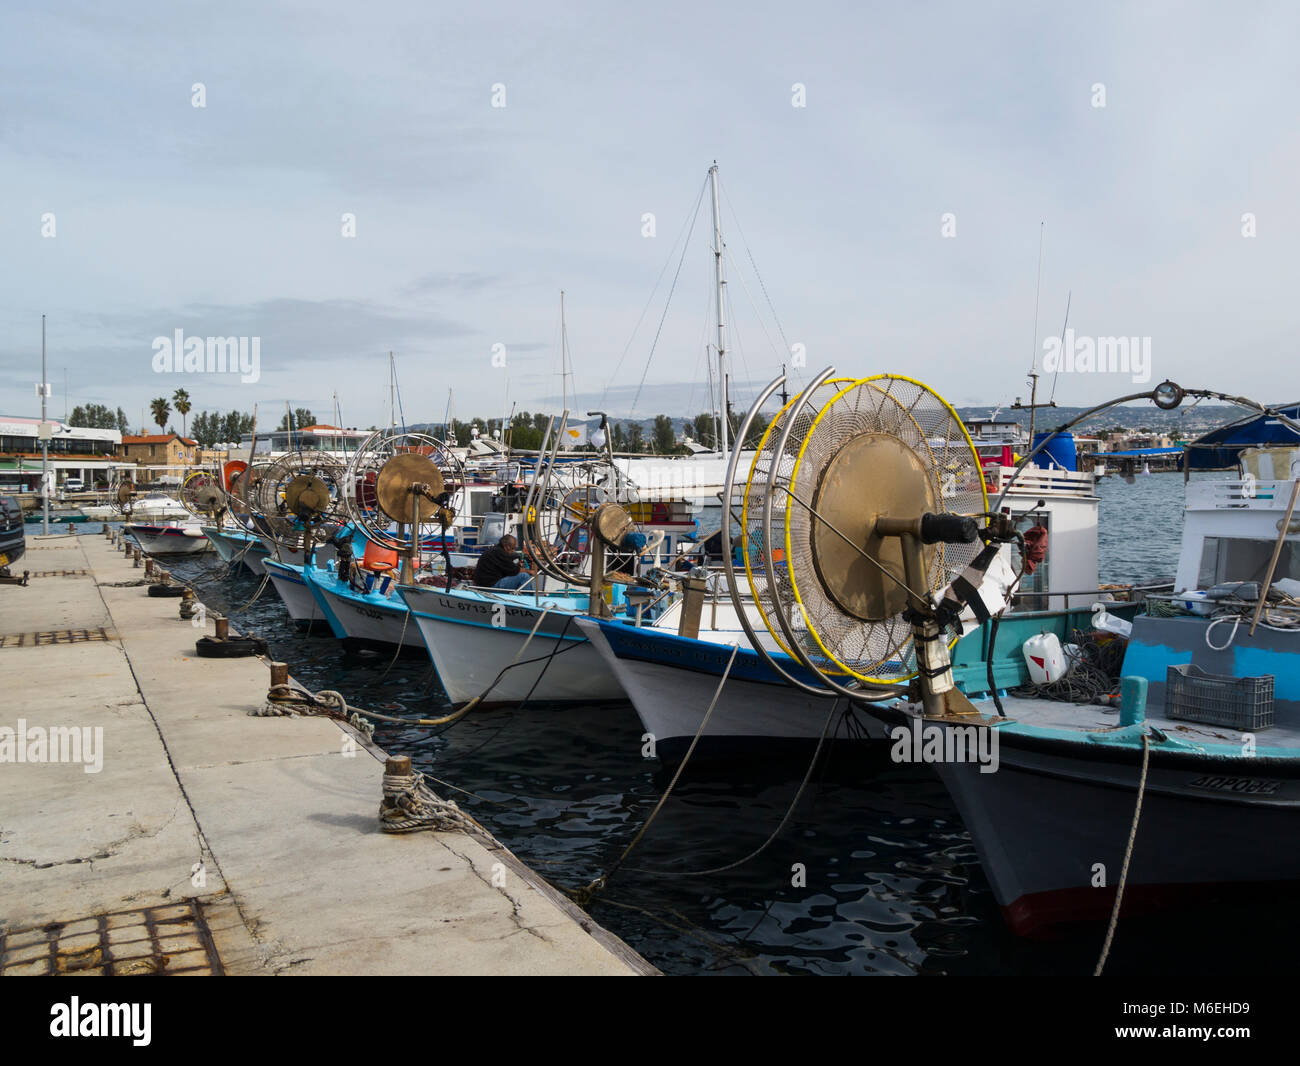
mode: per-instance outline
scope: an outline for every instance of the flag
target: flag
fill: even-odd
[[[575,447],[587,443],[587,430],[585,425],[580,425],[576,426],[570,425],[565,428],[564,435],[564,442],[567,447]]]

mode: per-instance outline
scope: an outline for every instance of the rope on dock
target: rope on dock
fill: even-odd
[[[1150,747],[1148,734],[1143,732],[1143,757],[1134,813],[1124,857],[1109,925],[1100,956],[1094,972],[1094,976],[1101,976],[1110,951],[1119,916],[1137,831],[1141,813],[1149,766]]]
[[[395,773],[386,767],[382,782],[383,797],[379,813],[381,830],[390,833],[425,831],[472,831],[487,832],[476,820],[461,810],[454,801],[441,798],[424,783],[424,775],[412,768],[410,773]]]
[[[290,684],[274,685],[268,692],[268,702],[259,709],[248,713],[257,716],[290,716],[322,713],[348,722],[369,737],[373,735],[375,726],[369,719],[407,726],[439,726],[451,724],[461,719],[482,702],[510,669],[523,664],[519,661],[550,611],[549,607],[543,610],[526,639],[510,663],[503,667],[485,690],[457,711],[438,718],[401,718],[350,706],[341,694],[333,690],[323,690],[316,693]]]

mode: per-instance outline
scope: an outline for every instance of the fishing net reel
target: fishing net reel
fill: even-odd
[[[278,545],[291,551],[304,550],[317,532],[336,520],[342,509],[341,490],[344,474],[343,464],[327,456],[289,454],[258,469],[248,488],[248,502],[259,516],[261,529]]]
[[[637,489],[606,462],[588,463],[551,463],[538,475],[540,487],[526,511],[524,549],[538,569],[567,584],[599,587],[611,580],[632,581],[641,548],[645,545],[645,536],[639,533],[635,517],[641,509]]]
[[[179,498],[192,513],[205,515],[219,527],[228,508],[228,497],[218,476],[208,471],[195,471],[186,477],[179,490]]]
[[[953,685],[948,651],[957,638],[949,631],[966,603],[965,573],[975,574],[998,549],[997,535],[979,526],[988,506],[980,460],[958,415],[946,401],[920,382],[894,374],[845,380],[827,370],[780,410],[767,429],[745,476],[740,517],[745,581],[767,629],[779,647],[816,676],[825,693],[857,695],[917,679],[927,714],[970,707]],[[779,378],[760,396],[744,421],[746,431],[760,407],[784,380]],[[734,499],[738,475],[733,461],[726,499]]]
[[[367,438],[352,457],[342,477],[342,498],[346,512],[367,540],[403,556],[401,580],[411,583],[425,538],[437,534],[448,567],[447,531],[455,519],[454,495],[464,484],[463,465],[447,444],[435,437],[418,433],[379,431]]]
[[[111,497],[111,504],[115,512],[126,518],[130,517],[137,490],[134,480],[129,477],[115,477],[110,487]]]

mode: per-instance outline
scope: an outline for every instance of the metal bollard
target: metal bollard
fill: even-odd
[[[110,534],[110,528],[107,522],[102,524],[102,528],[101,532],[103,536],[108,537]]]
[[[199,607],[192,588],[186,587],[183,591],[179,608],[179,617],[184,620],[190,620],[198,613]]]
[[[144,573],[146,577],[150,578],[154,577],[154,561],[151,557],[144,560]]]
[[[136,569],[141,566],[142,558],[142,553],[141,549],[137,547],[132,551],[133,565]]]
[[[287,663],[277,662],[270,662],[271,684],[272,688],[281,685],[287,685],[289,679]]]
[[[218,616],[215,620],[215,635],[217,640],[227,640],[229,636],[229,619],[223,616]]]
[[[170,575],[168,571],[164,570],[159,572],[159,582],[165,586],[170,585]]]

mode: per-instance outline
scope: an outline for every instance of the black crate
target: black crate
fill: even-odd
[[[1209,674],[1192,664],[1168,666],[1165,705],[1167,717],[1251,732],[1269,728],[1274,725],[1274,675],[1241,678],[1225,677]]]

